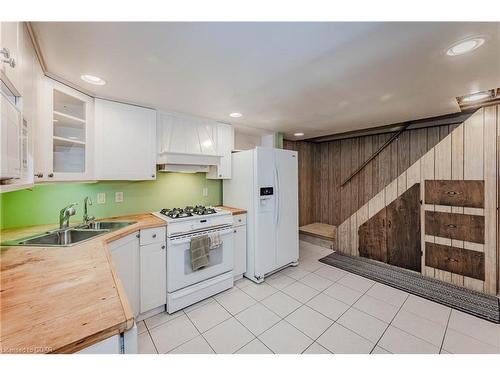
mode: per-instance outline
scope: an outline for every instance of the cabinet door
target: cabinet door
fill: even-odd
[[[35,181],[82,181],[94,179],[94,166],[93,99],[71,88],[50,79],[45,79],[40,98],[40,114],[36,142],[40,144],[37,154],[44,154],[44,163],[43,172],[39,171],[39,164],[37,163],[37,173],[43,173],[43,177]]]
[[[420,184],[416,184],[387,206],[387,261],[389,264],[419,272],[421,271],[421,245],[420,222]]]
[[[360,256],[376,260],[383,262],[387,262],[387,234],[386,227],[387,219],[386,208],[384,208],[366,222],[359,227],[358,236],[359,234],[359,252]]]
[[[166,304],[166,296],[167,292],[166,287],[166,246],[164,242],[162,243],[156,243],[140,247],[140,312],[143,313],[155,308]]]
[[[23,26],[22,22],[0,22],[0,49],[4,48],[8,49],[9,55],[9,59],[13,59],[13,63],[5,62],[0,62],[0,71],[7,80],[6,84],[12,92],[13,92],[18,96],[23,96],[22,79],[22,69],[21,71],[22,63],[21,54],[23,42]],[[0,59],[3,60],[7,59],[6,54],[0,54]]]
[[[246,272],[247,254],[247,244],[246,225],[242,225],[234,228],[235,235],[234,236],[234,264],[233,275],[238,278]]]
[[[96,179],[101,180],[151,180],[156,178],[156,111],[146,108],[118,103],[96,98],[95,102]]]
[[[212,179],[231,179],[231,154],[234,147],[234,130],[232,126],[228,124],[224,124],[218,123],[216,130],[216,139],[217,151],[218,155],[221,155],[218,165],[210,167],[210,171],[207,174],[207,178]]]
[[[1,117],[0,121],[1,125],[0,135],[1,145],[1,156],[0,154],[1,171],[0,175],[1,179],[16,179],[21,177],[21,114],[18,108],[2,93],[0,93],[0,99]]]
[[[139,315],[140,281],[139,274],[140,268],[139,261],[139,233],[137,232],[113,242],[109,245],[113,263],[120,279],[130,304],[135,316]]]

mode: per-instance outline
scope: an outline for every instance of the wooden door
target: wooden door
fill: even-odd
[[[378,212],[366,222],[359,227],[358,235],[359,239],[359,254],[360,256],[376,260],[387,263],[387,246],[386,215],[386,208],[384,208]]]
[[[421,270],[421,242],[420,219],[420,184],[416,183],[387,207],[386,206],[387,226],[387,261],[389,264],[420,272]]]

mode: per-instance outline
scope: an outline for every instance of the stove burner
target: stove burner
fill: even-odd
[[[178,208],[175,208],[171,209],[161,209],[160,213],[166,216],[174,219],[178,218],[189,217],[193,215],[192,212],[187,211],[184,209]]]
[[[194,207],[194,208],[193,212],[198,215],[205,215],[212,214],[216,213],[216,210],[213,208],[209,207],[199,206]]]
[[[190,217],[194,215],[204,215],[215,214],[216,210],[211,207],[207,207],[199,205],[194,206],[196,207],[191,206],[187,206],[183,209],[179,208],[172,208],[174,209],[165,208],[160,211],[160,213],[170,218],[174,219],[181,218]]]

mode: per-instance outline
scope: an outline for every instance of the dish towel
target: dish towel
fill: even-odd
[[[205,235],[206,236],[202,236],[191,238],[190,242],[191,262],[191,266],[193,271],[197,270],[208,265],[209,263],[209,237]]]
[[[222,243],[221,237],[219,233],[212,233],[208,235],[209,239],[209,246],[210,250],[212,250],[218,248]]]

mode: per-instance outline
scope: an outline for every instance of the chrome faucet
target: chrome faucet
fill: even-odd
[[[91,206],[92,204],[92,200],[87,196],[84,200],[84,211],[83,220],[84,224],[89,224],[87,223],[92,222],[96,219],[95,218],[94,216],[88,216],[88,206]]]
[[[74,203],[67,206],[60,211],[60,218],[59,216],[60,224],[60,228],[61,230],[66,229],[69,227],[69,223],[70,217],[76,214],[76,209],[73,207],[78,203]]]

